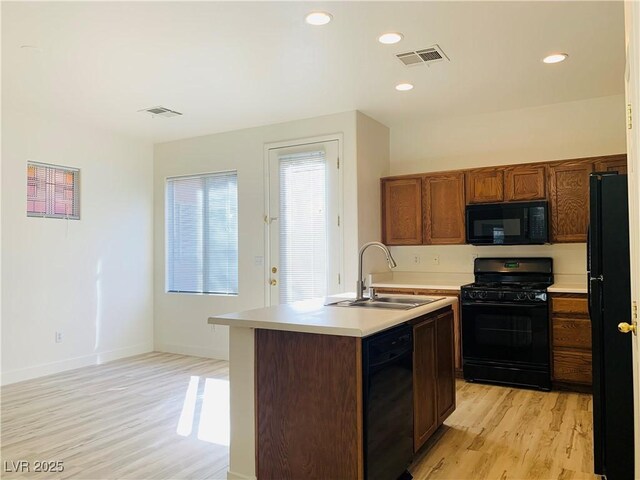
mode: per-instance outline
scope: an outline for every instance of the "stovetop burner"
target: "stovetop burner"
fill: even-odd
[[[545,283],[535,282],[476,282],[464,286],[465,288],[495,290],[511,290],[528,291],[533,290],[544,291],[549,285]]]
[[[552,262],[551,258],[476,258],[474,264],[475,282],[461,287],[461,294],[463,303],[484,302],[491,302],[527,304],[539,304],[547,301],[547,288],[553,283]]]

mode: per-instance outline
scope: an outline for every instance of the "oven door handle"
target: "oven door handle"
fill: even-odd
[[[505,302],[463,302],[462,304],[463,306],[482,307],[502,307],[506,306],[511,307],[534,308],[547,308],[547,303],[537,303],[533,304],[529,303]]]

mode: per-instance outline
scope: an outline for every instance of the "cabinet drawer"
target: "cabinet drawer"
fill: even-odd
[[[588,316],[588,299],[586,297],[559,297],[551,296],[551,309],[552,313],[579,315]]]
[[[591,343],[591,320],[583,319],[553,318],[553,347],[559,347],[582,348],[590,351],[592,346]]]
[[[553,369],[554,380],[560,382],[566,382],[583,384],[587,385],[591,385],[592,381],[592,357],[590,353],[560,349],[554,350],[553,359],[554,362]]]

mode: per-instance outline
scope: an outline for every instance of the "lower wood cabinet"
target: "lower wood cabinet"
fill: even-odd
[[[456,376],[462,378],[462,363],[461,340],[460,305],[460,290],[430,289],[417,289],[395,288],[375,288],[375,291],[380,294],[420,295],[433,296],[455,297],[459,302],[452,306],[453,316],[454,354],[454,365]]]
[[[583,294],[569,294],[553,293],[551,297],[550,307],[551,311],[552,333],[552,349],[553,381],[555,386],[590,386],[592,382],[592,362],[591,323],[588,313],[588,297]]]
[[[437,383],[436,342],[436,318],[430,318],[414,326],[413,336],[414,340],[414,369],[413,373],[414,403],[414,451],[418,450],[436,430],[438,426],[438,408],[436,399]]]
[[[414,326],[414,451],[419,450],[434,432],[455,409],[456,402],[455,389],[453,327],[453,313],[451,309],[443,313],[430,315],[419,320]]]
[[[360,338],[284,331],[255,329],[256,453],[256,476],[260,479],[363,479],[363,469],[362,351]]]
[[[447,417],[455,410],[456,402],[455,370],[454,365],[454,316],[451,309],[445,313],[438,315],[436,319],[436,352],[437,356],[436,360],[437,368],[436,376],[437,392],[437,402],[438,424],[442,424]]]
[[[256,476],[260,479],[345,479],[362,480],[364,476],[364,419],[362,339],[358,337],[255,329]],[[409,321],[414,333],[413,369],[414,449],[418,450],[453,411],[456,404],[455,394],[453,330],[453,312],[448,306]],[[400,414],[410,421],[404,410]]]

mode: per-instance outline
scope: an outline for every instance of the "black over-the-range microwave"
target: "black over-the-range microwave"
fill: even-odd
[[[470,205],[466,207],[466,243],[477,245],[507,245],[540,244],[548,243],[549,239],[548,228],[548,205],[546,201],[538,201],[534,202],[520,202]]]

